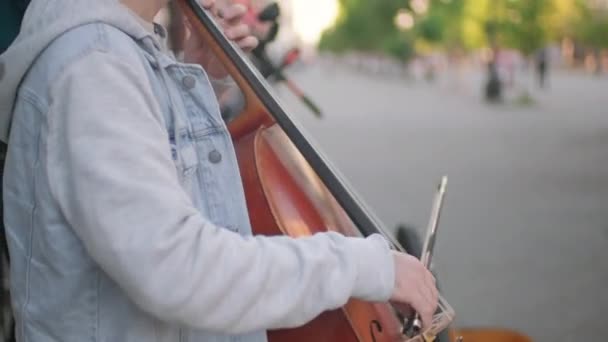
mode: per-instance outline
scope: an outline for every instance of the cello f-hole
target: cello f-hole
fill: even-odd
[[[370,323],[370,333],[372,340],[372,342],[377,342],[375,335],[375,331],[379,332],[377,333],[382,333],[383,329],[381,324],[376,320],[372,320]]]

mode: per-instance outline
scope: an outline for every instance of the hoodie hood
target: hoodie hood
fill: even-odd
[[[147,36],[154,36],[143,27],[131,11],[118,0],[32,0],[24,16],[20,32],[13,44],[0,57],[0,140],[7,143],[13,113],[13,109],[18,89],[22,80],[36,59],[54,39],[75,27],[95,22],[103,22],[118,28],[136,39],[142,39]]]

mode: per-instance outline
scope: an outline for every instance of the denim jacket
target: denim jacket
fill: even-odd
[[[106,0],[97,12],[109,11],[111,17],[65,25],[31,58],[25,52],[35,50],[26,38],[30,33],[27,14],[21,38],[0,60],[5,72],[0,75],[0,114],[8,136],[8,150],[4,182],[5,221],[11,260],[11,289],[18,341],[266,341],[266,330],[303,325],[323,311],[343,305],[351,296],[366,300],[388,300],[394,285],[392,257],[385,241],[376,235],[365,239],[326,233],[299,239],[253,236],[232,140],[221,117],[214,91],[205,71],[198,65],[180,63],[160,50],[158,40],[129,20],[122,5]],[[43,0],[34,0],[29,20],[49,4]],[[31,62],[16,82],[17,70],[29,57]],[[96,4],[95,0],[60,0],[74,4]]]

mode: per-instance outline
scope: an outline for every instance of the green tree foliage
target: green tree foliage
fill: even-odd
[[[465,1],[461,0],[436,0],[430,2],[428,12],[418,16],[414,30],[417,38],[428,43],[437,48],[445,48],[449,49],[456,48],[460,48],[464,46],[463,22],[465,18],[464,12],[465,8]]]
[[[578,3],[579,16],[573,32],[575,38],[588,47],[595,48],[608,48],[608,9],[596,8],[585,6],[580,0]]]
[[[338,52],[349,50],[386,52],[399,57],[407,57],[411,52],[411,36],[399,31],[394,24],[394,18],[397,12],[403,5],[403,0],[340,0],[341,13],[335,26],[323,34],[320,43],[320,48]]]
[[[546,42],[548,37],[548,27],[545,22],[552,7],[552,0],[453,0],[449,1],[432,1],[429,12],[419,24],[423,28],[429,22],[433,22],[441,28],[435,30],[440,32],[434,36],[428,37],[423,34],[419,37],[429,40],[438,41],[445,47],[477,48],[495,43],[500,46],[517,49],[526,54],[530,54],[543,46]]]
[[[557,41],[564,37],[572,37],[575,35],[576,27],[580,25],[582,20],[583,11],[587,4],[588,0],[552,0],[551,10],[547,17],[545,25],[548,25],[548,29],[549,35],[548,39],[552,41]]]
[[[500,30],[499,37],[501,45],[519,50],[525,55],[530,55],[547,44],[549,33],[549,27],[547,24],[547,17],[552,8],[552,0],[536,0],[532,1],[526,0],[503,0],[504,11],[503,15],[499,19]]]
[[[525,55],[530,55],[550,42],[556,42],[565,37],[572,37],[589,46],[596,47],[608,47],[608,11],[590,7],[591,0],[429,0],[427,12],[414,14],[408,0],[341,0],[341,15],[335,26],[324,34],[321,41],[321,48],[337,51],[353,50],[387,52],[400,57],[410,56],[414,52],[426,52],[439,49],[444,50],[460,49],[469,50],[492,46],[517,49]],[[401,31],[394,25],[394,19],[399,10],[408,10],[414,16],[415,24],[411,30]]]

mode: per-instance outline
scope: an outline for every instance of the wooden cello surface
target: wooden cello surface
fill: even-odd
[[[496,328],[462,328],[450,331],[451,341],[455,342],[457,337],[461,336],[464,342],[532,342],[532,340],[526,336],[514,331]]]
[[[175,0],[193,30],[210,47],[238,86],[244,99],[244,107],[241,112],[228,126],[235,148],[245,192],[248,209],[254,234],[267,235],[286,235],[296,238],[330,230],[349,236],[366,236],[377,233],[386,234],[379,223],[319,152],[272,95],[264,81],[241,53],[224,36],[220,29],[198,5],[197,0]],[[410,340],[402,334],[403,324],[390,303],[371,303],[352,299],[341,308],[323,313],[309,323],[301,327],[269,332],[269,341],[276,342],[316,341],[323,342],[393,342]],[[445,328],[453,320],[453,310],[432,324],[432,337]],[[414,341],[419,342],[433,340],[418,336]]]
[[[294,237],[306,236],[328,230],[333,230],[349,236],[360,236],[357,229],[310,167],[278,126],[273,125],[258,130],[235,141],[235,145],[253,228],[256,234],[273,235],[286,235]],[[343,308],[323,313],[311,322],[301,327],[270,332],[269,337],[270,342],[287,341],[366,341],[399,341],[401,325],[387,303],[370,303],[351,299]]]

